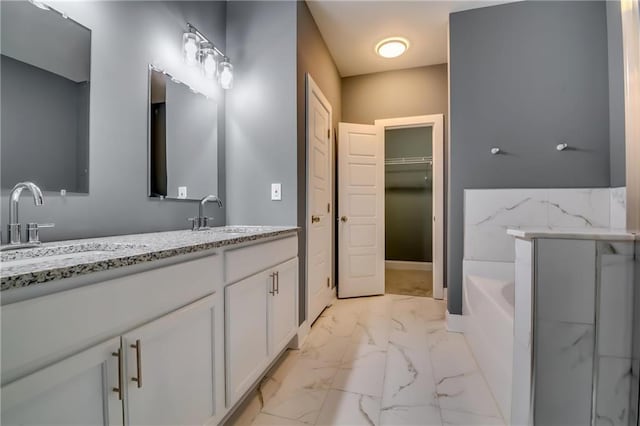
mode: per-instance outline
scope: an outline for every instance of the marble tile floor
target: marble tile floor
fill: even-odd
[[[241,425],[504,425],[496,404],[462,334],[447,332],[444,324],[445,302],[423,297],[387,295],[374,297],[338,300],[322,314],[313,326],[301,350],[287,350],[280,363],[269,372],[260,385],[257,393],[229,423]]]

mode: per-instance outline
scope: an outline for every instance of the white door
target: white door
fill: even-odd
[[[120,338],[114,338],[33,373],[4,386],[1,391],[2,402],[1,425],[123,425],[123,409],[121,389],[119,377],[120,372],[118,351],[120,347]]]
[[[267,330],[268,314],[267,310],[269,291],[273,291],[274,281],[270,271],[265,271],[254,275],[236,283],[229,285],[225,288],[225,346],[226,402],[228,407],[234,404],[250,387],[263,371],[268,361],[268,351]]]
[[[334,292],[331,282],[332,268],[332,237],[333,233],[331,161],[332,156],[331,141],[331,127],[332,113],[331,106],[311,77],[307,74],[307,216],[306,221],[307,231],[307,273],[308,321],[311,325],[333,298]]]
[[[385,274],[384,197],[385,193],[384,182],[384,144],[381,126],[340,123],[339,130],[338,164],[339,230],[339,270],[338,293],[340,298],[385,294]]]
[[[269,293],[269,352],[270,358],[278,354],[289,342],[296,333],[298,326],[298,298],[297,294],[298,282],[298,259],[295,258],[278,266],[271,271],[275,291],[270,288]]]
[[[122,347],[125,355],[128,425],[200,425],[214,421],[216,416],[215,401],[215,381],[222,378],[216,378],[214,362],[214,347],[223,343],[219,335],[214,342],[215,327],[215,295],[210,295],[128,333],[122,337]]]

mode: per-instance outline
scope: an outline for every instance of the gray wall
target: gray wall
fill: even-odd
[[[450,46],[451,114],[448,243],[448,308],[451,313],[461,314],[461,304],[463,241],[463,189],[468,188],[576,187],[609,187],[608,71],[606,14],[604,2],[569,2],[522,2],[456,13],[450,16]],[[559,152],[554,147],[560,142],[567,142],[574,150]],[[492,156],[488,152],[492,146],[501,147],[507,155]]]
[[[88,175],[82,172],[87,168],[85,158],[81,155],[88,143],[88,136],[86,130],[88,124],[87,83],[78,83],[53,73],[1,54],[1,117],[2,121],[1,136],[1,171],[2,187],[9,190],[18,182],[31,179],[44,190],[58,191],[62,189],[72,192],[80,192],[87,187]]]
[[[292,1],[272,2],[252,1],[227,3],[227,54],[234,63],[234,88],[227,93],[226,152],[227,223],[234,224],[294,225],[297,221],[297,192],[296,73],[296,3]],[[271,201],[270,193],[271,183],[282,183],[282,201]]]
[[[86,196],[68,196],[62,199],[59,195],[46,194],[45,205],[37,208],[25,197],[20,206],[21,221],[56,222],[56,227],[42,232],[42,240],[50,240],[178,229],[187,229],[186,219],[197,211],[197,202],[175,201],[161,201],[147,198],[147,124],[148,102],[148,63],[155,62],[181,80],[192,84],[196,89],[210,93],[219,104],[218,123],[224,123],[224,99],[222,91],[209,82],[195,69],[187,68],[181,60],[181,36],[187,21],[194,24],[224,49],[225,43],[225,2],[56,2],[56,7],[92,31],[92,70],[90,125],[90,193]],[[2,192],[2,225],[5,229],[8,195]],[[224,163],[220,162],[219,173],[221,195],[224,200]],[[224,224],[224,212],[218,211],[216,206],[209,213],[215,215],[217,224]],[[219,125],[219,140],[224,140],[224,125]],[[224,146],[220,143],[219,152],[220,158],[224,158]]]
[[[609,126],[610,148],[610,186],[615,187],[624,186],[626,178],[625,173],[625,126],[624,93],[623,58],[620,1],[606,1],[606,6],[608,50],[609,100]]]
[[[307,215],[306,208],[306,86],[305,76],[308,72],[327,98],[332,107],[332,114],[333,128],[336,130],[342,114],[341,91],[341,79],[333,59],[305,2],[301,1],[297,3],[297,135],[298,147],[297,151],[298,195],[298,226],[305,228]],[[300,318],[304,319],[306,315],[305,273],[304,267],[300,267]],[[304,265],[306,257],[306,236],[304,232],[300,234],[299,245],[300,264]],[[335,269],[332,278],[334,283],[337,275]],[[336,199],[333,203],[335,210],[336,204]],[[334,267],[338,266],[334,259]]]
[[[403,165],[385,165],[385,260],[432,262],[432,244],[433,236],[432,227],[433,179],[432,166],[425,164],[407,164]],[[432,127],[427,127],[391,129],[385,130],[385,159],[408,157],[423,157],[432,155]]]
[[[342,121],[352,123],[371,124],[377,119],[391,118],[418,115],[446,113],[448,109],[447,76],[447,64],[384,72],[342,78],[342,102],[343,106]]]

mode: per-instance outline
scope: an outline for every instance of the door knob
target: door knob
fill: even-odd
[[[347,222],[348,220],[347,216],[343,216],[340,218],[341,222]]]
[[[320,221],[320,217],[318,216],[312,216],[311,221],[313,223],[321,222]]]

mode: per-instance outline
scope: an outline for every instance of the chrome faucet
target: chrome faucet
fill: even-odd
[[[196,231],[197,230],[205,229],[209,227],[209,221],[214,219],[204,215],[204,207],[207,202],[216,202],[219,208],[223,207],[222,199],[221,201],[217,196],[211,195],[207,195],[200,200],[198,212],[198,217],[188,219],[192,222],[192,230]]]
[[[18,221],[18,209],[20,197],[24,189],[28,189],[32,193],[35,206],[41,206],[44,201],[42,193],[38,186],[31,182],[20,182],[15,185],[11,191],[10,196],[10,206],[8,230],[8,243],[14,245],[21,244],[21,225]]]

